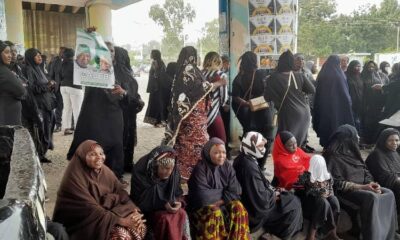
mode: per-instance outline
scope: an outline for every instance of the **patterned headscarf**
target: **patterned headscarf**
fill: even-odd
[[[204,77],[196,65],[197,57],[197,53],[195,48],[191,46],[187,46],[182,49],[179,55],[179,58],[177,62],[178,68],[175,79],[174,79],[172,88],[171,109],[168,119],[168,124],[166,128],[164,143],[168,145],[173,146],[175,142],[175,139],[179,131],[181,123],[185,118],[187,118],[200,101],[204,99],[212,90],[212,85]]]
[[[241,152],[247,155],[250,155],[256,158],[260,158],[264,156],[265,150],[265,148],[261,149],[257,148],[257,145],[261,143],[263,141],[267,142],[266,141],[262,135],[261,133],[250,131],[252,132],[248,132],[244,135],[240,149]]]

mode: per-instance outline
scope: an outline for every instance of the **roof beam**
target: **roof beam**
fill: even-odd
[[[65,5],[59,5],[59,12],[62,12],[60,13],[64,12],[64,11],[66,7]]]
[[[72,13],[75,14],[80,10],[80,7],[73,6],[72,9]]]
[[[36,10],[36,3],[35,2],[31,2],[31,10]]]
[[[51,4],[45,4],[45,11],[50,11],[51,7]]]

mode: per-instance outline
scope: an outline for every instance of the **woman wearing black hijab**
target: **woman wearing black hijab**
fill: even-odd
[[[398,130],[392,128],[388,128],[383,130],[378,138],[374,151],[370,154],[366,160],[366,164],[368,168],[373,176],[381,186],[391,189],[394,193],[396,198],[397,208],[398,214],[400,210],[400,156],[397,151],[399,144],[399,140],[400,134]]]
[[[80,144],[87,139],[92,139],[99,143],[102,147],[106,156],[106,160],[105,164],[112,169],[118,179],[124,184],[129,185],[123,178],[123,161],[124,157],[123,142],[124,119],[123,118],[122,105],[126,104],[126,98],[128,98],[129,90],[122,87],[122,79],[116,74],[116,83],[113,90],[93,87],[85,87],[85,91],[84,98],[75,131],[74,137],[67,155],[68,160],[72,159],[73,155]],[[114,62],[115,57],[114,46],[112,43],[106,42]]]
[[[273,103],[278,112],[278,132],[285,131],[291,132],[295,137],[300,146],[303,146],[307,138],[308,129],[310,124],[310,109],[305,98],[304,93],[309,94],[315,94],[315,87],[308,79],[304,77],[302,73],[293,72],[295,64],[294,63],[294,56],[289,50],[280,55],[276,73],[275,71],[267,80],[266,83],[264,96],[266,100],[275,102]]]
[[[270,151],[274,137],[273,114],[274,111],[272,102],[268,103],[270,104],[269,108],[252,112],[250,109],[249,99],[255,98],[263,96],[264,92],[264,79],[266,75],[264,71],[258,70],[257,61],[257,57],[255,53],[248,51],[243,54],[240,58],[240,71],[233,81],[232,88],[232,108],[243,129],[243,133],[251,131],[256,131],[262,133],[265,138],[269,140],[266,145],[267,150],[264,157],[258,159],[261,168],[263,169],[268,155]]]
[[[340,67],[340,58],[336,55],[331,55],[324,64],[317,78],[317,85],[314,103],[314,109],[312,121],[314,129],[320,139],[320,144],[323,148],[327,146],[329,138],[340,125],[347,124],[354,125],[354,121],[352,111],[352,104],[348,86],[345,75]]]
[[[381,86],[387,84],[389,81],[388,77],[385,74],[378,72],[378,68],[375,62],[370,61],[365,64],[362,72],[361,73],[361,78],[364,84],[363,97],[363,113],[361,121],[363,131],[361,137],[362,143],[369,144],[374,144],[378,136],[380,128],[379,127],[379,121],[382,120],[382,113],[385,101],[384,96],[381,90]]]
[[[166,67],[161,57],[161,52],[158,50],[152,50],[151,53],[152,62],[151,67],[149,74],[149,78],[148,82],[147,91],[149,94],[149,101],[144,120],[144,122],[154,125],[156,127],[160,127],[166,124],[167,116],[165,116],[165,112],[163,108],[164,104],[162,102],[163,96],[163,82],[167,81],[165,71],[166,71]]]
[[[132,170],[133,163],[134,149],[137,143],[137,125],[136,123],[137,113],[141,111],[144,105],[144,103],[138,93],[138,85],[137,80],[133,77],[132,70],[130,64],[130,59],[127,50],[120,47],[115,47],[115,65],[114,63],[115,78],[121,83],[121,87],[127,91],[127,93],[123,100],[125,104],[122,104],[123,115],[124,121],[123,144],[124,152],[124,170],[128,172]]]
[[[363,96],[363,82],[360,76],[361,70],[361,64],[358,60],[355,60],[351,61],[345,73],[347,79],[347,83],[349,88],[349,91],[352,102],[352,107],[353,115],[355,126],[360,135],[361,135],[361,131],[360,133],[361,128],[360,124],[362,112]]]
[[[10,47],[4,41],[0,41],[0,101],[0,125],[21,125],[21,114],[22,109],[21,100],[26,93],[26,91],[20,80],[9,70],[9,66],[11,63],[11,51]]]
[[[347,124],[339,127],[331,137],[323,155],[326,160],[328,168],[334,181],[333,189],[341,204],[341,206],[350,216],[354,225],[358,222],[358,213],[361,220],[361,229],[362,239],[367,240],[383,239],[388,240],[394,239],[397,226],[395,198],[392,191],[385,188],[381,188],[379,184],[375,183],[361,156],[361,153],[358,146],[358,137],[357,130],[352,126]],[[354,208],[348,207],[351,205],[356,205],[358,210],[355,212]]]
[[[387,76],[389,75],[390,65],[387,61],[383,61],[382,63],[381,61],[379,68],[381,69],[379,69],[381,73],[385,74]]]
[[[46,76],[41,67],[42,62],[41,53],[40,51],[34,48],[29,48],[25,53],[25,61],[26,65],[25,72],[25,76],[29,83],[29,87],[32,91],[34,95],[38,108],[42,123],[43,135],[41,143],[43,150],[42,156],[39,156],[42,162],[51,162],[44,157],[48,149],[53,149],[52,136],[52,131],[53,111],[56,106],[56,98],[53,92],[55,87],[55,81],[49,81]]]

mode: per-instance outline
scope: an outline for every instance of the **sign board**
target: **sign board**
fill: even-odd
[[[98,33],[94,32],[89,33],[78,28],[77,35],[74,65],[74,84],[77,85],[102,88],[113,88],[115,81],[114,72],[111,55],[106,44]]]

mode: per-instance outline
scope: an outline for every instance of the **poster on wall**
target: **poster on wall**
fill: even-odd
[[[108,88],[110,89],[114,87],[115,81],[114,72],[111,55],[105,43],[100,35],[95,32],[87,32],[81,29],[77,29],[77,35],[74,65],[74,84],[78,85],[102,88]]]
[[[4,0],[0,0],[0,40],[7,40],[7,36],[6,23],[5,9]]]
[[[249,0],[248,4],[249,14],[249,31],[251,47],[251,51],[257,54],[260,68],[271,69],[276,68],[276,62],[280,54],[286,50],[296,51],[297,33],[297,8],[298,0]]]

